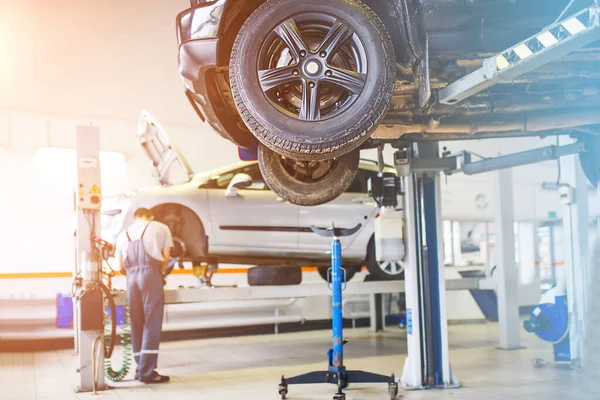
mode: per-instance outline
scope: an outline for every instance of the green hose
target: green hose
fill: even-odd
[[[121,334],[118,336],[122,351],[122,360],[120,370],[114,370],[112,366],[112,360],[108,358],[104,359],[105,377],[112,382],[120,382],[126,377],[130,369],[132,357],[131,336],[131,329],[129,323],[129,310],[127,305],[124,306],[125,312],[125,322],[121,327]],[[105,318],[104,327],[105,325],[104,339],[105,347],[108,348],[111,340],[111,318]],[[108,313],[105,312],[105,316],[108,317]]]

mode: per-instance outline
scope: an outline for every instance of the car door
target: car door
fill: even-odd
[[[310,230],[311,225],[322,227],[330,227],[334,222],[336,226],[344,228],[351,228],[360,223],[363,225],[360,231],[354,235],[341,239],[343,249],[348,249],[358,237],[371,237],[365,230],[372,230],[372,220],[377,212],[376,202],[367,195],[367,182],[370,176],[377,175],[376,171],[361,167],[350,187],[338,198],[328,203],[314,207],[304,207],[300,208],[299,224],[300,228],[299,239],[299,247],[301,251],[321,253],[329,251],[331,240],[317,235]],[[366,248],[366,243],[360,249],[363,253]]]
[[[268,188],[263,179],[257,163],[252,163],[243,167],[228,172],[214,179],[205,186],[208,192],[209,204],[214,238],[211,242],[211,252],[259,253],[265,250],[278,250],[282,256],[286,251],[295,252],[298,248],[298,215],[299,207],[284,201]],[[246,188],[240,188],[235,196],[227,196],[226,191],[235,174],[248,174],[252,179],[252,185]]]

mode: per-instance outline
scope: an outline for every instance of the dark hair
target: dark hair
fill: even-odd
[[[149,219],[153,219],[154,217],[152,211],[146,208],[139,208],[135,211],[134,216],[134,218],[140,218]]]

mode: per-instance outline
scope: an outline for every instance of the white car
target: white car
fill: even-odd
[[[311,231],[310,226],[329,227],[334,223],[338,227],[351,228],[360,223],[362,227],[356,234],[342,239],[344,265],[349,280],[363,265],[367,267],[370,274],[379,279],[401,278],[403,270],[401,263],[376,262],[374,245],[374,221],[378,213],[376,202],[367,195],[367,180],[377,174],[377,164],[372,161],[361,160],[359,170],[351,186],[336,199],[328,203],[312,207],[294,205],[282,199],[265,184],[256,161],[241,162],[204,173],[194,174],[182,155],[171,143],[159,124],[143,112],[138,139],[155,168],[161,185],[103,200],[102,215],[103,238],[113,243],[118,235],[133,222],[133,213],[139,206],[153,210],[156,219],[168,225],[176,242],[175,256],[185,261],[198,261],[216,265],[220,263],[280,266],[318,266],[323,277],[330,263],[329,253],[330,239],[316,235]],[[187,182],[173,184],[176,167],[187,175]],[[386,172],[394,170],[386,167]]]

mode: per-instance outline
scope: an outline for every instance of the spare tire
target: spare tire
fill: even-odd
[[[258,266],[249,269],[247,275],[249,286],[268,286],[291,285],[299,285],[302,281],[302,272],[301,267],[273,266]]]
[[[395,83],[396,63],[393,44],[384,25],[375,13],[360,0],[268,0],[249,17],[241,29],[233,46],[230,64],[230,78],[233,97],[242,119],[260,142],[282,155],[299,160],[323,160],[343,155],[357,148],[367,140],[380,123],[389,106]]]
[[[268,187],[283,199],[293,204],[305,206],[314,206],[326,203],[335,199],[350,187],[358,171],[360,152],[356,150],[340,157],[324,161],[299,161],[281,156],[263,145],[259,145],[258,154],[259,167],[264,180]]]

